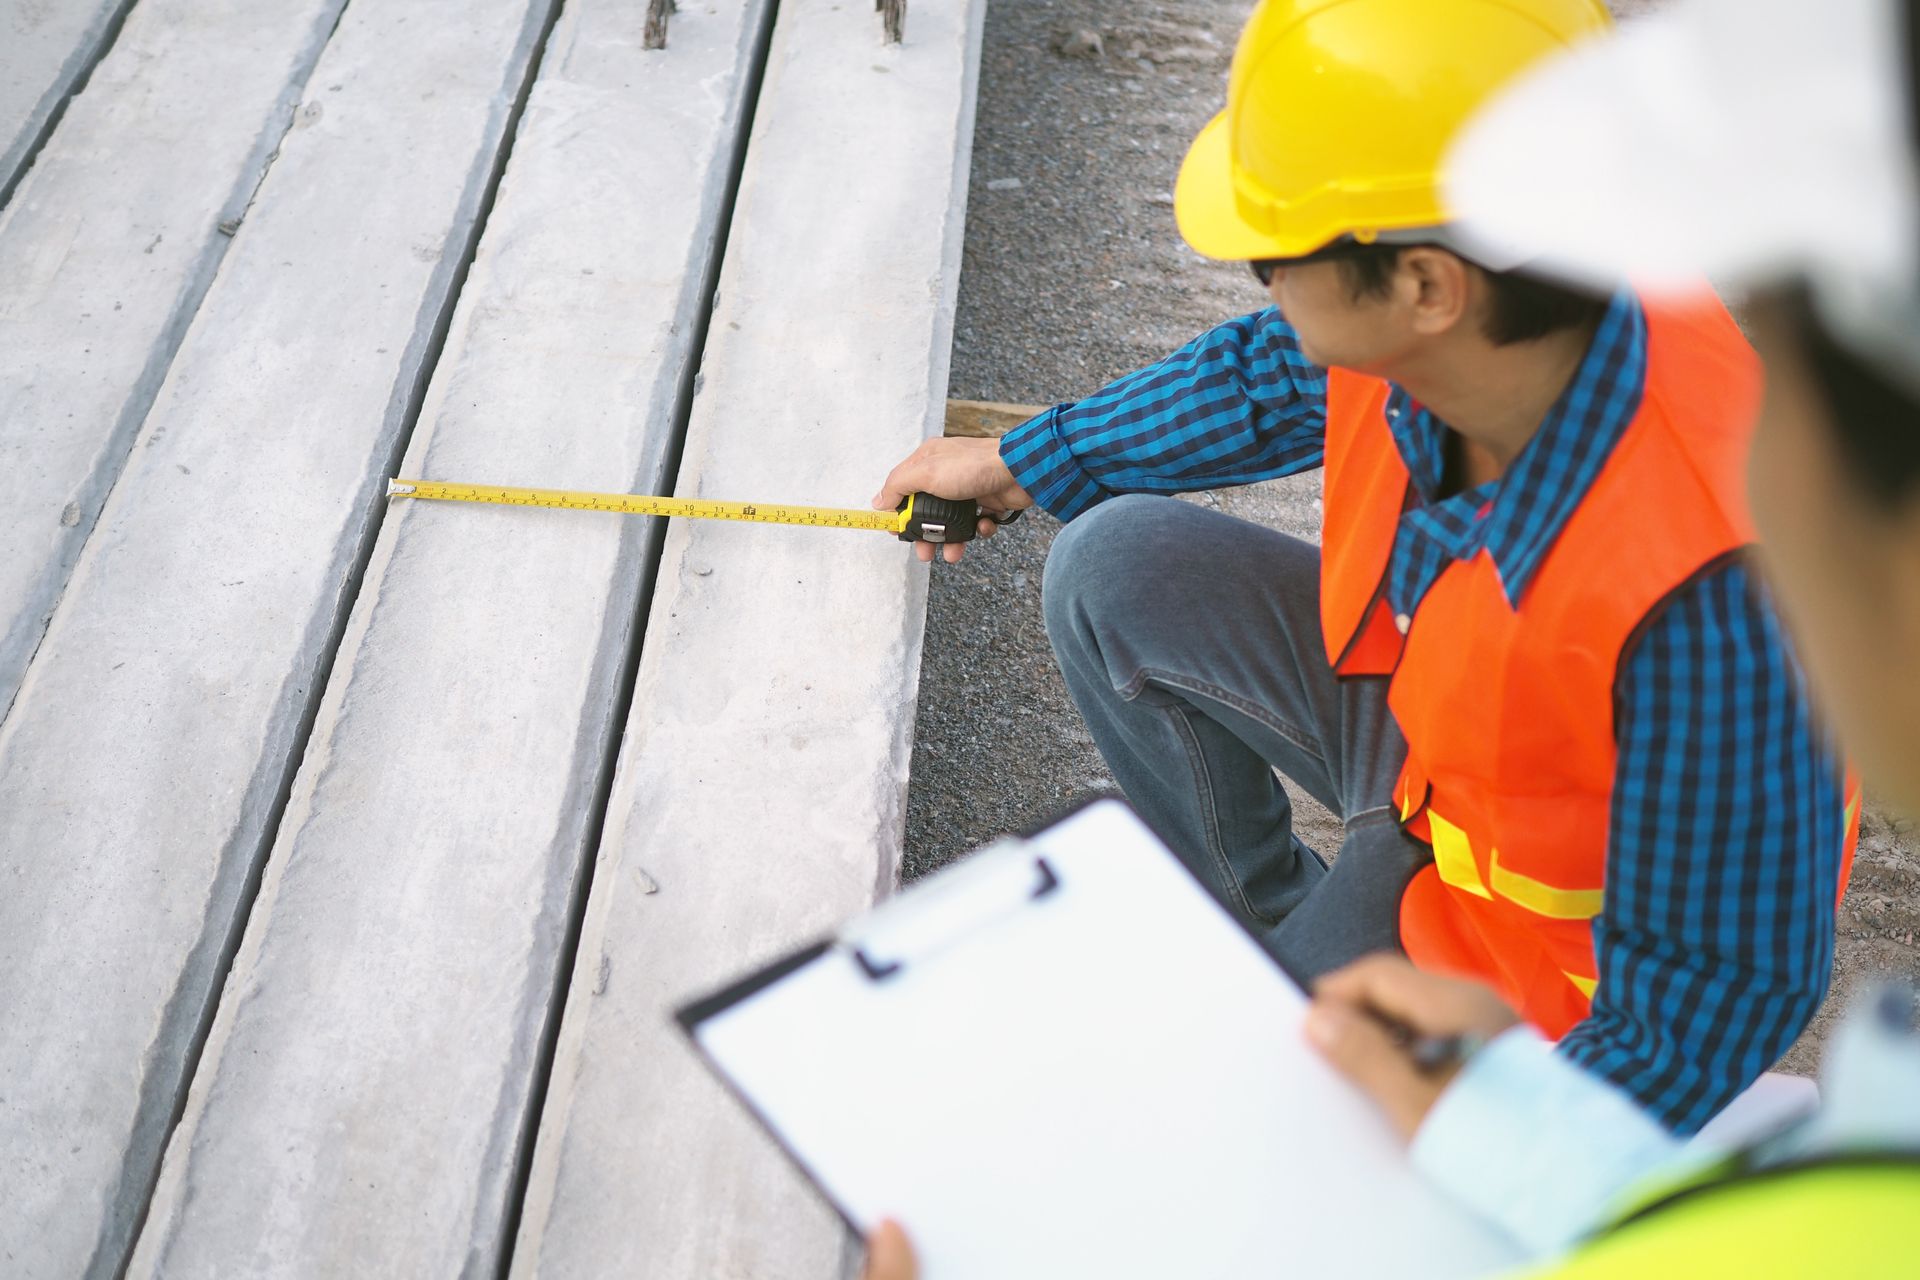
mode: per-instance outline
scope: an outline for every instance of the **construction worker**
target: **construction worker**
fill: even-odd
[[[1710,294],[1679,302],[1572,290],[1459,240],[1438,185],[1444,144],[1483,100],[1531,64],[1609,30],[1598,0],[1263,0],[1238,43],[1225,110],[1192,145],[1175,190],[1180,230],[1205,255],[1250,260],[1276,305],[1216,327],[1161,362],[991,440],[933,440],[894,469],[876,503],[919,489],[1011,510],[1037,502],[1067,522],[1047,563],[1044,610],[1061,670],[1108,764],[1134,806],[1201,878],[1245,914],[1294,974],[1309,980],[1377,950],[1402,950],[1423,969],[1482,980],[1557,1045],[1552,1055],[1617,1084],[1670,1131],[1693,1132],[1785,1052],[1823,999],[1857,806],[1808,709],[1790,646],[1748,561],[1751,530],[1739,480],[1760,382],[1754,354]],[[1322,548],[1163,495],[1299,472],[1326,467]],[[1278,770],[1345,820],[1344,842],[1331,870],[1295,839]]]
[[[1468,136],[1455,162],[1454,201],[1481,252],[1511,254],[1608,288],[1624,278],[1673,280],[1706,268],[1722,280],[1767,284],[1795,271],[1804,283],[1770,292],[1752,314],[1771,383],[1750,466],[1754,509],[1763,516],[1764,558],[1807,653],[1815,685],[1879,790],[1920,812],[1920,711],[1910,655],[1920,651],[1920,186],[1920,0],[1835,0],[1814,12],[1793,0],[1692,0],[1670,19],[1649,20],[1622,40],[1569,53],[1505,98]],[[1548,1048],[1487,985],[1423,973],[1399,958],[1371,957],[1321,981],[1307,1033],[1414,1140],[1414,1161],[1451,1192],[1549,1255],[1606,1222],[1574,1251],[1526,1273],[1572,1280],[1680,1276],[1890,1278],[1920,1274],[1911,1225],[1920,1209],[1920,1054],[1911,991],[1870,999],[1828,1046],[1825,1096],[1819,1114],[1733,1154],[1672,1158],[1676,1139],[1623,1088]],[[1491,1038],[1457,1076],[1423,1074],[1379,1027],[1380,1015],[1424,1031]],[[912,1280],[914,1263],[903,1233],[889,1223],[872,1240],[871,1280]],[[1669,1167],[1622,1198],[1619,1192],[1663,1160]],[[1528,1138],[1521,1158],[1513,1159],[1516,1127]]]
[[[1462,138],[1451,162],[1453,203],[1480,241],[1599,288],[1631,276],[1650,288],[1687,287],[1699,274],[1762,290],[1749,313],[1770,384],[1750,458],[1750,487],[1764,564],[1805,653],[1814,689],[1877,792],[1920,814],[1920,687],[1912,677],[1920,643],[1920,0],[1830,0],[1814,11],[1792,0],[1690,0],[1618,39],[1556,60],[1495,104]],[[1542,1046],[1485,987],[1426,975],[1381,957],[1326,979],[1309,1023],[1310,1036],[1411,1138],[1422,1169],[1516,1237],[1550,1254],[1605,1221],[1584,1248],[1535,1274],[1571,1278],[1680,1275],[1906,1277],[1920,1274],[1920,1052],[1910,991],[1870,1001],[1827,1048],[1822,1109],[1810,1122],[1737,1153],[1668,1169],[1618,1200],[1637,1175],[1671,1156],[1671,1141],[1618,1090],[1565,1064],[1526,1076],[1554,1105],[1551,1123],[1532,1115],[1530,1164],[1500,1169],[1472,1152],[1487,1127],[1517,1118],[1485,1112],[1472,1102],[1517,1062],[1546,1059]],[[1434,1032],[1497,1035],[1451,1086],[1422,1075],[1378,1029],[1377,1013]],[[1580,164],[1567,151],[1569,135],[1605,163]]]

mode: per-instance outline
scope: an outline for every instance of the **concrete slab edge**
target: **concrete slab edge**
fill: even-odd
[[[4,209],[19,182],[57,126],[69,100],[83,90],[93,69],[111,46],[135,0],[102,0],[70,51],[52,73],[37,102],[18,123],[0,151],[0,210]]]
[[[209,212],[206,236],[181,277],[174,301],[164,322],[153,334],[142,366],[101,435],[95,460],[85,474],[68,477],[60,496],[69,498],[64,528],[53,552],[34,573],[31,585],[0,619],[0,723],[4,723],[59,602],[180,347],[231,246],[233,238],[219,229],[239,223],[270,169],[312,73],[332,36],[348,0],[330,0],[317,14],[290,75],[235,176],[231,189]],[[89,78],[99,62],[121,49],[127,57],[139,57],[140,19],[135,17],[131,34],[118,19],[111,34],[130,36],[102,53],[87,69]],[[38,171],[22,170],[20,189],[7,194],[30,197]],[[9,203],[0,199],[0,234],[8,227]],[[47,140],[51,147],[62,145],[58,135]]]

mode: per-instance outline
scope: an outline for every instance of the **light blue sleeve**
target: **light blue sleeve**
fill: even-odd
[[[1564,1057],[1529,1027],[1511,1029],[1475,1054],[1439,1099],[1416,1136],[1411,1152],[1413,1163],[1430,1182],[1540,1256],[1560,1252],[1598,1224],[1621,1193],[1674,1155],[1681,1145],[1626,1094]]]

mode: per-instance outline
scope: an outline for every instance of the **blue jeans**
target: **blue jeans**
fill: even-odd
[[[1431,851],[1398,824],[1390,795],[1407,748],[1387,705],[1385,678],[1336,679],[1326,656],[1318,612],[1320,555],[1317,547],[1277,532],[1170,498],[1130,496],[1109,500],[1065,526],[1053,545],[1044,580],[1045,623],[1065,680],[1112,772],[1132,804],[1200,879],[1237,910],[1293,975],[1305,981],[1369,952],[1399,949],[1397,921],[1400,894]],[[1345,838],[1331,868],[1293,836],[1291,803],[1275,769],[1342,818]]]

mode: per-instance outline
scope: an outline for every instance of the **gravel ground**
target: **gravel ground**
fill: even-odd
[[[1073,399],[1172,350],[1215,322],[1263,305],[1263,295],[1243,266],[1206,262],[1184,246],[1173,224],[1171,189],[1191,137],[1221,105],[1232,47],[1251,0],[992,0],[988,11],[951,390],[956,397],[1027,403]],[[1055,669],[1040,613],[1040,583],[1057,522],[1037,512],[980,546],[960,565],[934,568],[908,810],[906,874],[917,877],[1002,833],[1038,821],[1088,790],[1112,787],[1110,779]],[[1834,999],[1784,1065],[1810,1070],[1836,1004],[1874,975],[1900,972],[1920,982],[1920,859],[1911,827],[1869,811],[1851,893],[1842,911]],[[1194,496],[1196,501],[1305,537],[1319,537],[1319,481],[1312,476]],[[1338,821],[1302,795],[1296,816],[1301,837],[1328,854],[1339,844]],[[1623,0],[1613,6],[1624,17],[1659,7],[1658,0]]]

